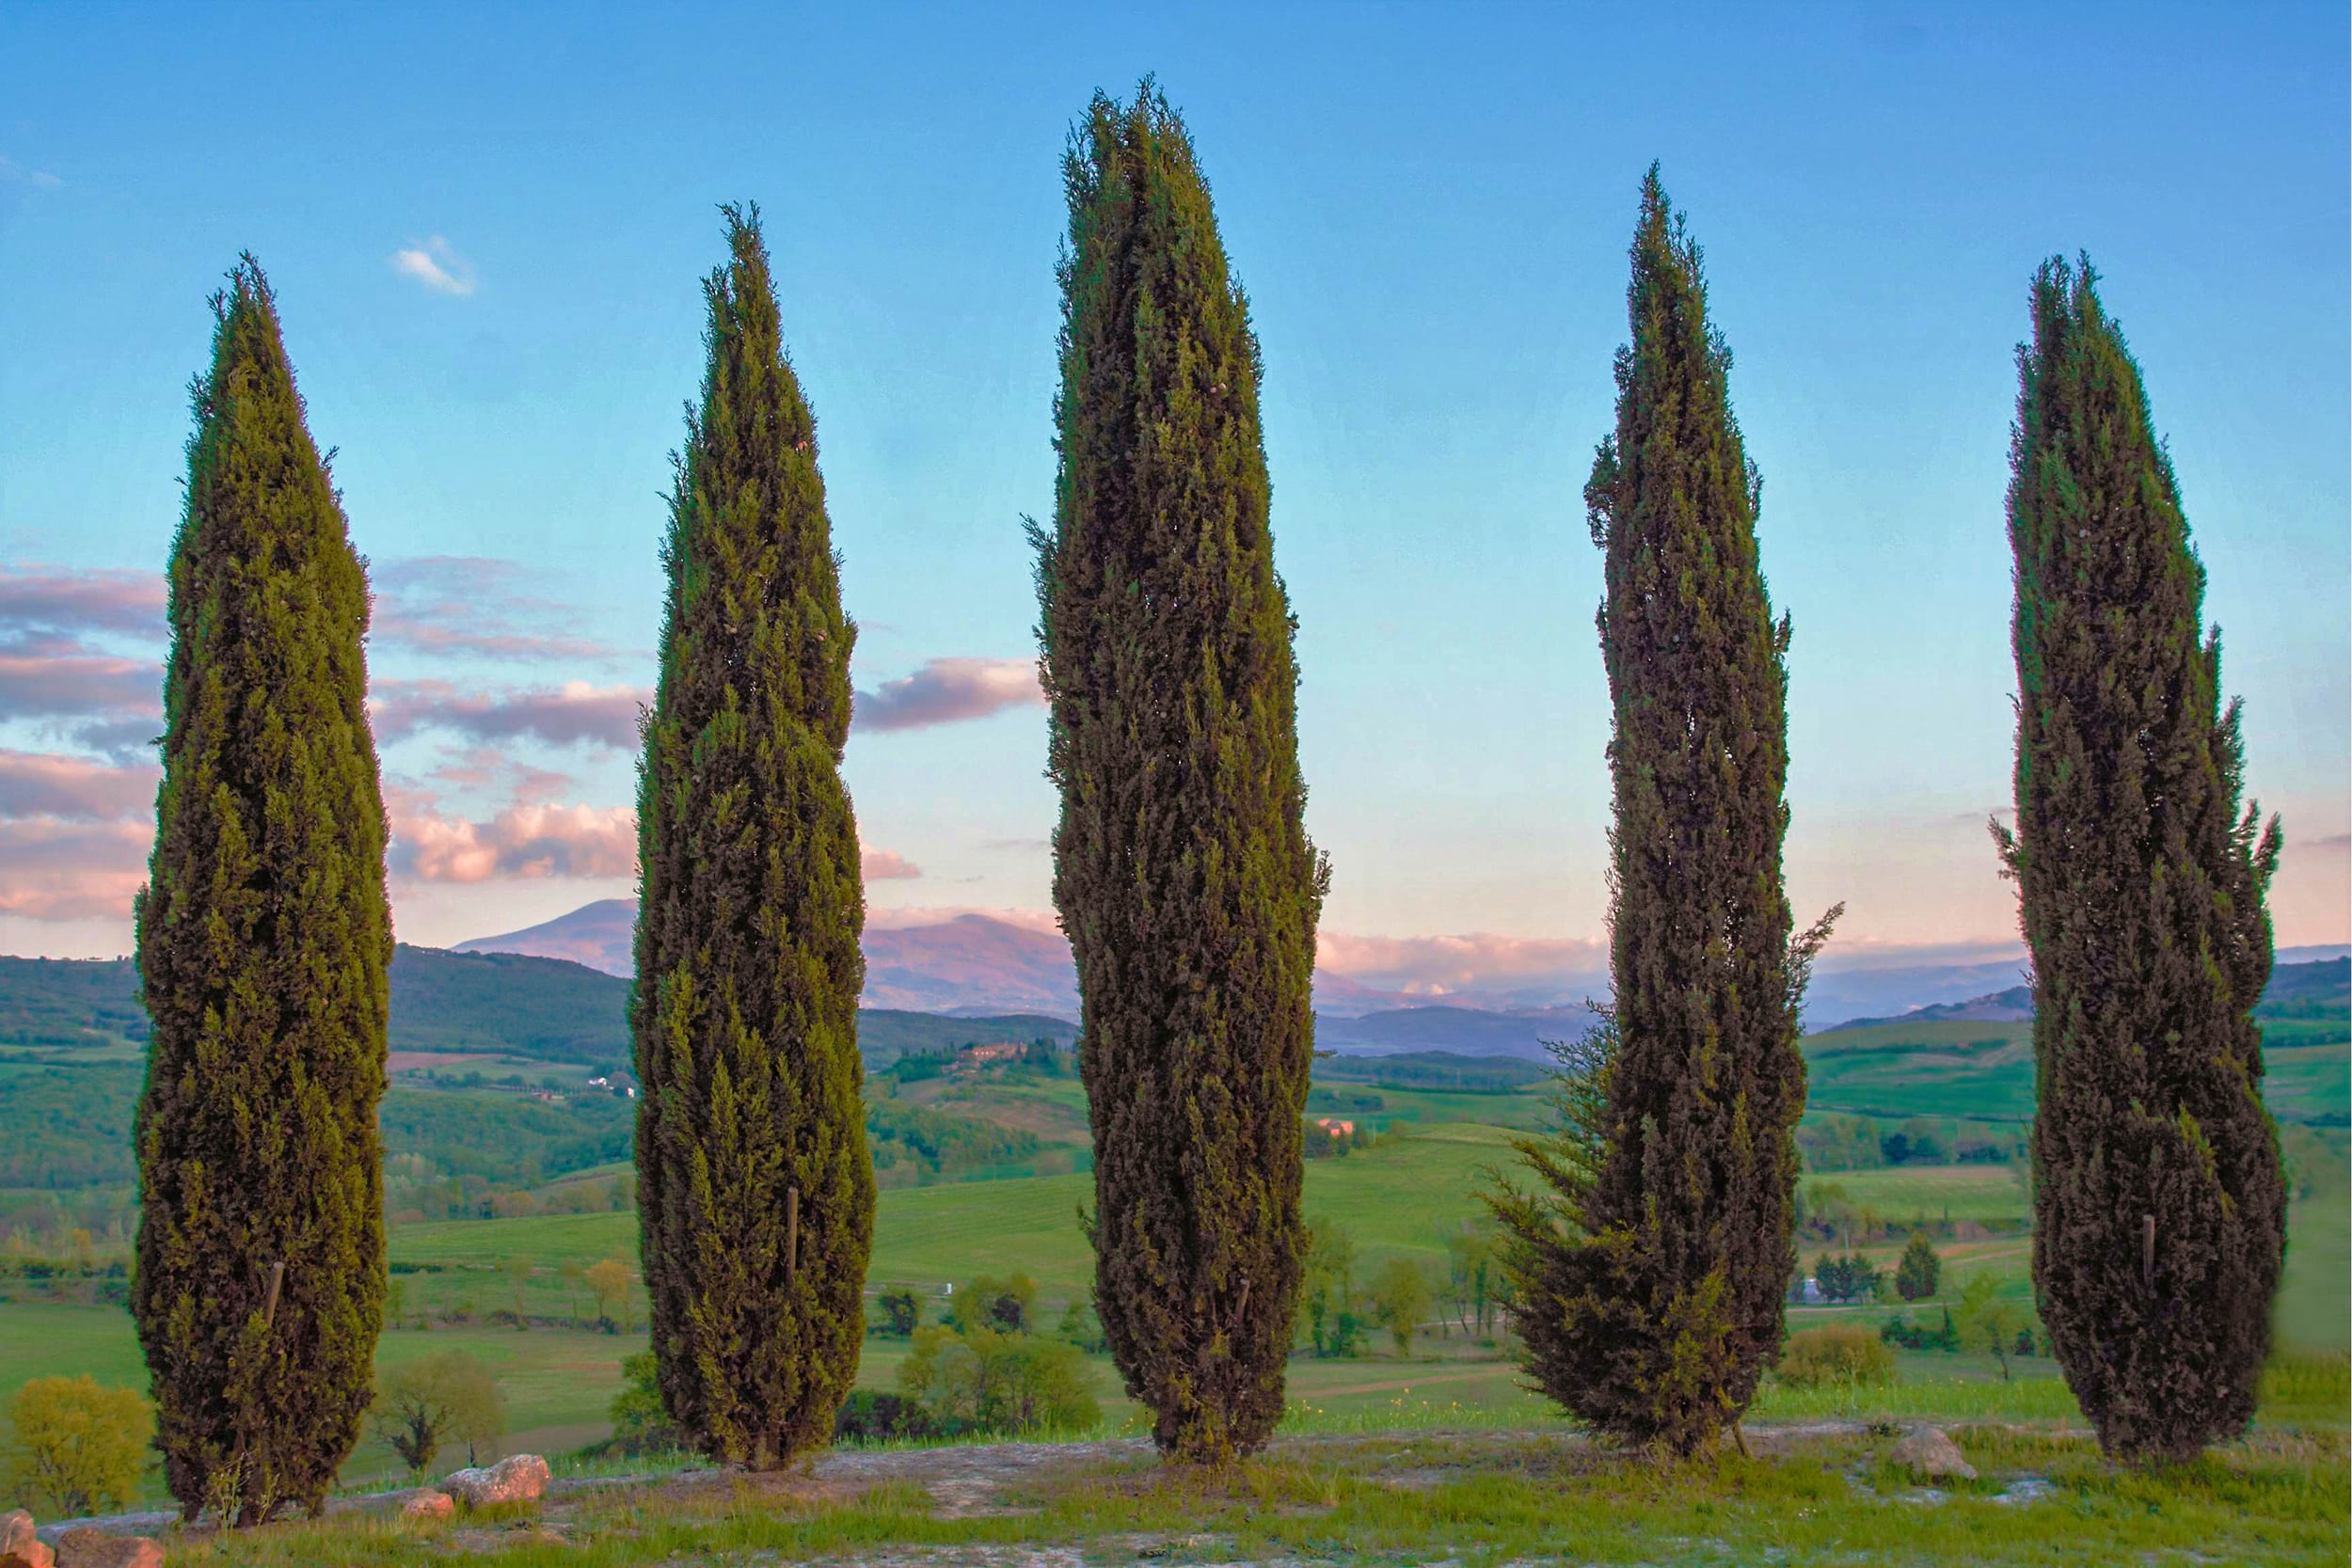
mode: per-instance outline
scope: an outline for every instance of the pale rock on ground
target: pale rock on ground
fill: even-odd
[[[165,1557],[159,1544],[150,1537],[111,1534],[85,1526],[66,1531],[58,1537],[56,1548],[56,1568],[161,1568]]]
[[[450,1518],[455,1512],[454,1499],[445,1491],[421,1490],[411,1495],[401,1504],[398,1513],[400,1518],[410,1521],[440,1520]]]
[[[1958,1478],[1974,1481],[1979,1473],[1966,1460],[1955,1443],[1943,1432],[1932,1427],[1922,1426],[1912,1430],[1894,1448],[1892,1457],[1895,1462],[1909,1468],[1915,1477],[1925,1479]]]
[[[22,1509],[14,1509],[0,1516],[0,1568],[51,1568],[55,1558],[50,1547],[37,1538],[33,1515]]]
[[[501,1460],[492,1466],[461,1469],[444,1479],[441,1489],[455,1502],[471,1509],[540,1498],[550,1478],[549,1466],[540,1455],[517,1454]]]

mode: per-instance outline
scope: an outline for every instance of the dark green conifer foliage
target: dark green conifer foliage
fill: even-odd
[[[2097,296],[2094,273],[2053,258],[2032,283],[2032,342],[2019,349],[2021,385],[2008,505],[2015,579],[2013,639],[2019,683],[2015,835],[1994,827],[2015,880],[2035,970],[2038,1112],[2033,1131],[2036,1285],[2040,1309],[2069,1385],[2112,1454],[2179,1459],[2242,1431],[2252,1416],[2283,1250],[2285,1196],[2274,1127],[2261,1101],[2262,1037],[2251,1015],[2270,974],[2273,947],[2265,895],[2280,855],[2279,824],[2240,804],[2243,759],[2238,705],[2219,705],[2219,638],[2202,626],[2203,570],[2192,550],[2170,460],[2154,435],[2139,371]]]
[[[308,432],[267,280],[248,255],[213,301],[216,323],[211,369],[195,382],[185,504],[169,570],[169,653],[157,838],[136,912],[138,960],[152,1032],[136,1131],[142,1204],[132,1302],[155,1398],[166,1483],[191,1517],[212,1497],[249,1523],[286,1502],[317,1509],[357,1440],[370,1398],[386,1282],[377,1105],[384,1086],[390,930],[385,883],[386,820],[365,698],[369,589],[326,466]]]
[[[1082,1064],[1096,1144],[1096,1298],[1105,1336],[1131,1394],[1153,1410],[1158,1447],[1192,1461],[1216,1462],[1261,1447],[1280,1416],[1303,1249],[1301,1120],[1311,1053],[1310,986],[1326,871],[1303,831],[1305,790],[1296,756],[1294,624],[1273,561],[1259,404],[1261,363],[1244,296],[1230,274],[1208,192],[1182,121],[1148,80],[1127,105],[1097,94],[1065,160],[1072,228],[1059,273],[1064,295],[1056,526],[1037,531],[1042,679],[1051,701],[1050,775],[1061,788],[1054,895],[1077,963],[1084,1018]]]
[[[711,1455],[768,1469],[826,1440],[857,1369],[876,1189],[865,1141],[856,1024],[864,906],[856,825],[839,768],[850,717],[850,657],[856,628],[843,611],[810,410],[787,356],[757,212],[724,207],[731,260],[707,278],[707,375],[677,468],[664,560],[668,582],[659,689],[640,763],[641,896],[631,1021],[642,1093],[637,1139],[642,1248],[660,1391],[670,1417]]]
[[[1607,596],[1597,623],[1613,704],[1611,916],[1613,994],[1604,1063],[1587,1080],[1605,1086],[1605,1151],[1596,1169],[1536,1170],[1576,1213],[1573,1227],[1515,1226],[1531,1370],[1541,1386],[1605,1434],[1682,1454],[1705,1449],[1744,1410],[1780,1343],[1785,1289],[1794,1266],[1792,1192],[1799,1163],[1792,1133],[1805,1093],[1796,1016],[1809,965],[1837,911],[1795,940],[1782,879],[1788,620],[1772,620],[1754,532],[1760,485],[1727,402],[1728,350],[1707,320],[1700,258],[1652,169],[1645,183],[1628,297],[1632,341],[1616,357],[1617,431],[1600,446],[1585,494],[1594,540],[1605,551]]]

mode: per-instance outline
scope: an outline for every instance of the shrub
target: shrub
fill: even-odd
[[[1904,1301],[1917,1301],[1933,1295],[1940,1282],[1941,1261],[1924,1230],[1915,1231],[1906,1246],[1895,1275],[1895,1289]]]
[[[878,1303],[884,1316],[879,1332],[887,1337],[911,1338],[921,1318],[921,1298],[911,1289],[902,1287],[882,1292]]]
[[[1415,1328],[1430,1311],[1433,1299],[1426,1276],[1419,1266],[1403,1258],[1392,1258],[1379,1270],[1373,1286],[1374,1316],[1389,1333],[1399,1356],[1409,1355]]]
[[[1057,1338],[1087,1354],[1105,1354],[1108,1347],[1099,1318],[1088,1301],[1081,1297],[1073,1297],[1066,1305],[1055,1333]]]
[[[899,1395],[920,1408],[939,1433],[1012,1433],[1085,1430],[1100,1424],[1101,1415],[1082,1353],[1060,1339],[1004,1332],[981,1323],[960,1334],[936,1325],[915,1331],[913,1353],[898,1370]]]
[[[992,1327],[1008,1334],[1025,1333],[1031,1327],[1036,1293],[1035,1284],[1026,1275],[1017,1273],[1003,1280],[984,1275],[973,1280],[950,1301],[949,1317],[958,1332],[967,1332],[977,1326]]]
[[[659,1392],[657,1357],[650,1349],[625,1358],[621,1366],[628,1383],[610,1406],[615,1432],[606,1450],[630,1456],[681,1450],[688,1446],[685,1434],[670,1420]]]
[[[487,1366],[466,1352],[445,1351],[398,1368],[383,1380],[370,1414],[379,1436],[396,1450],[413,1472],[423,1473],[445,1440],[463,1441],[471,1463],[477,1448],[491,1443],[504,1432],[504,1405]]]
[[[873,1442],[930,1438],[940,1433],[922,1406],[898,1394],[857,1389],[850,1394],[836,1416],[834,1442]]]
[[[1889,1319],[1881,1325],[1881,1338],[1888,1343],[1908,1350],[1954,1352],[1960,1348],[1960,1336],[1949,1307],[1944,1307],[1940,1328],[1932,1330],[1913,1323],[1906,1315]]]
[[[72,1516],[126,1506],[136,1492],[143,1458],[156,1430],[152,1404],[133,1389],[101,1386],[90,1376],[36,1378],[18,1389],[8,1404],[9,1439],[0,1469],[1,1491],[29,1502],[42,1502],[58,1515]]]
[[[1833,1323],[1801,1331],[1788,1339],[1777,1369],[1778,1381],[1787,1386],[1804,1388],[1834,1385],[1863,1386],[1888,1384],[1895,1379],[1895,1356],[1885,1340],[1857,1324]]]

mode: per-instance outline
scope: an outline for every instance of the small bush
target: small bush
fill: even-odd
[[[1101,1412],[1083,1354],[1065,1341],[1025,1334],[1009,1334],[981,1323],[959,1334],[936,1325],[916,1330],[913,1352],[898,1371],[900,1396],[920,1408],[940,1434],[1086,1431],[1101,1423]]]
[[[878,1330],[884,1337],[910,1338],[920,1323],[922,1300],[913,1289],[901,1287],[881,1292],[878,1304],[883,1315],[883,1320]]]
[[[855,1389],[837,1413],[834,1433],[834,1442],[873,1442],[929,1439],[940,1433],[922,1406],[898,1394]]]
[[[479,1449],[492,1445],[505,1432],[502,1399],[487,1365],[465,1352],[453,1350],[437,1354],[395,1369],[381,1383],[370,1414],[377,1433],[420,1476],[430,1466],[444,1442],[459,1441],[467,1445],[469,1464],[477,1462]]]
[[[1911,1302],[1931,1297],[1939,1287],[1941,1276],[1941,1260],[1925,1232],[1914,1231],[1903,1253],[1895,1276],[1896,1289],[1904,1301]]]
[[[624,1358],[621,1366],[628,1383],[610,1406],[615,1433],[603,1450],[628,1456],[675,1451],[687,1448],[684,1433],[670,1422],[659,1392],[656,1354],[649,1350]]]
[[[1896,1357],[1885,1340],[1858,1325],[1834,1323],[1802,1331],[1788,1338],[1776,1371],[1780,1382],[1788,1386],[1809,1388],[1827,1385],[1875,1386],[1893,1382]]]
[[[24,1385],[10,1400],[8,1411],[9,1430],[0,1493],[40,1504],[59,1516],[77,1516],[127,1506],[137,1490],[142,1463],[156,1430],[151,1402],[130,1388],[102,1387],[90,1376],[37,1378]]]

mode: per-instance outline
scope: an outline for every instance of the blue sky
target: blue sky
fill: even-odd
[[[868,713],[848,753],[879,915],[1049,907],[1042,711],[1020,696],[1035,610],[1020,519],[1050,510],[1061,147],[1088,95],[1153,71],[1190,121],[1263,341],[1278,559],[1297,610],[1311,829],[1336,865],[1326,930],[1344,940],[1484,933],[1497,950],[1600,936],[1608,713],[1592,620],[1601,585],[1579,493],[1610,404],[1638,178],[1654,157],[1706,249],[1737,409],[1765,480],[1761,546],[1776,602],[1793,612],[1789,877],[1801,915],[1845,898],[1847,946],[2005,942],[2015,926],[1981,823],[2007,798],[2011,723],[2003,488],[2026,279],[2044,255],[2088,249],[2147,374],[2225,631],[2225,685],[2247,698],[2251,787],[2288,817],[2289,857],[2274,899],[2284,942],[2346,937],[2347,681],[2347,41],[2344,8],[1899,8],[1247,7],[1219,11],[834,8],[650,17],[631,8],[14,6],[0,15],[0,641],[1,800],[0,951],[122,952],[141,837],[139,759],[107,743],[135,719],[73,693],[160,657],[135,610],[177,521],[188,383],[207,353],[206,295],[243,247],[270,270],[311,418],[383,595],[374,647],[403,937],[437,943],[518,926],[618,893],[634,768],[615,721],[651,681],[666,464],[700,372],[700,277],[720,259],[719,200],[763,204],[792,352],[813,403]]]

